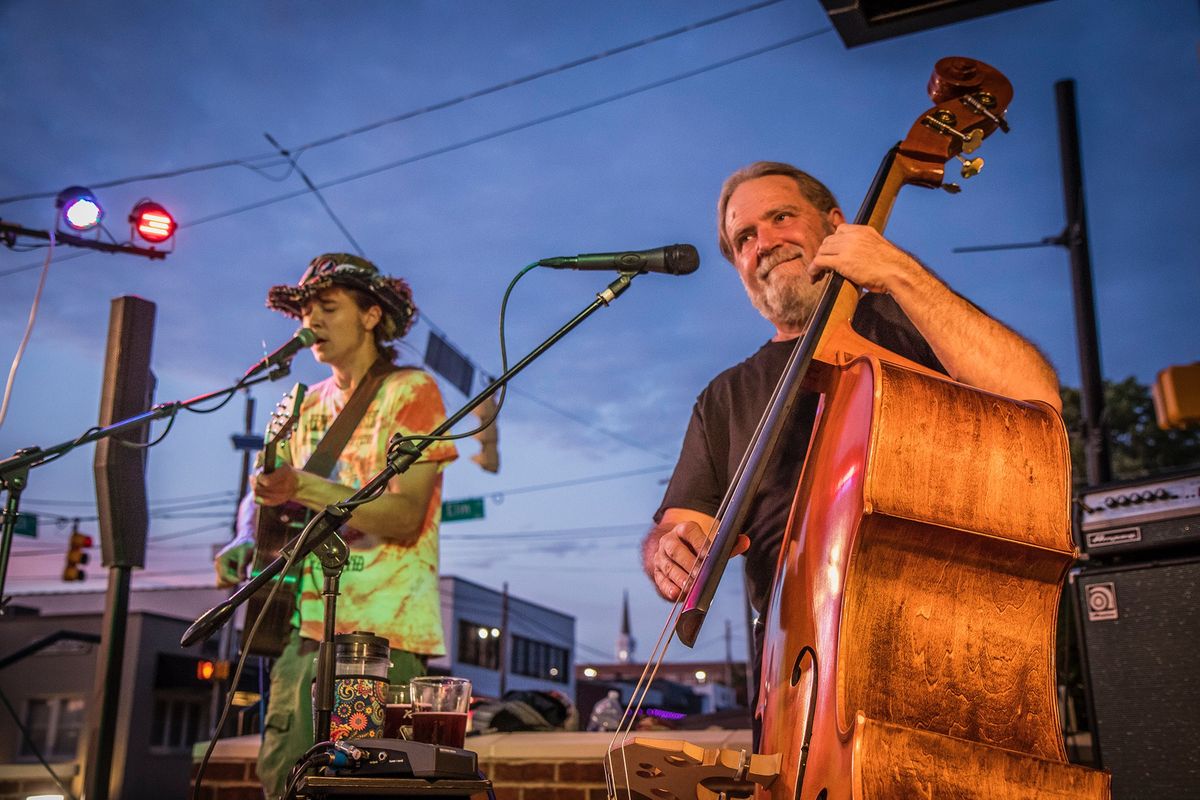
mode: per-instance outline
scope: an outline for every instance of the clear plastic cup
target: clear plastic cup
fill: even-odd
[[[472,684],[468,679],[453,677],[419,677],[411,680],[412,724],[412,738],[417,741],[457,748],[464,746]]]

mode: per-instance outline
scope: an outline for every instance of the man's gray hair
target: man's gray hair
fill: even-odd
[[[758,178],[773,175],[780,175],[792,178],[796,183],[802,196],[819,211],[825,214],[838,206],[835,197],[825,185],[807,173],[791,165],[781,162],[759,161],[742,168],[730,175],[723,184],[718,203],[718,232],[719,246],[722,253],[732,263],[734,259],[733,249],[725,228],[725,215],[731,195],[742,183]]]

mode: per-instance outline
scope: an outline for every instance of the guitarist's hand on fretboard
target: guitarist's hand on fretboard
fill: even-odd
[[[286,464],[280,464],[271,471],[258,474],[254,481],[254,491],[256,502],[264,506],[277,506],[287,502],[295,496],[299,487],[300,472]]]

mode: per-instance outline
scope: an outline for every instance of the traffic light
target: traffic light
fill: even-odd
[[[87,574],[79,567],[89,562],[89,556],[83,549],[93,547],[93,540],[91,536],[79,532],[76,526],[70,535],[66,556],[66,560],[62,575],[62,581],[83,581]]]
[[[1176,428],[1181,429],[1200,424],[1200,361],[1189,365],[1181,365],[1171,366],[1158,372],[1155,383],[1151,386],[1153,403],[1158,427],[1164,430]]]
[[[229,679],[230,669],[230,662],[226,660],[214,660],[197,660],[196,667],[196,678],[203,681],[222,681]]]

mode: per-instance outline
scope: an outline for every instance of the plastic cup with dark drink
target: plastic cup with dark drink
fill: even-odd
[[[468,679],[450,677],[418,677],[410,681],[412,709],[412,739],[417,741],[457,748],[463,748],[467,724],[471,685]]]
[[[384,719],[384,734],[385,738],[408,739],[411,735],[412,718],[411,709],[411,696],[409,683],[393,684],[388,688]]]

